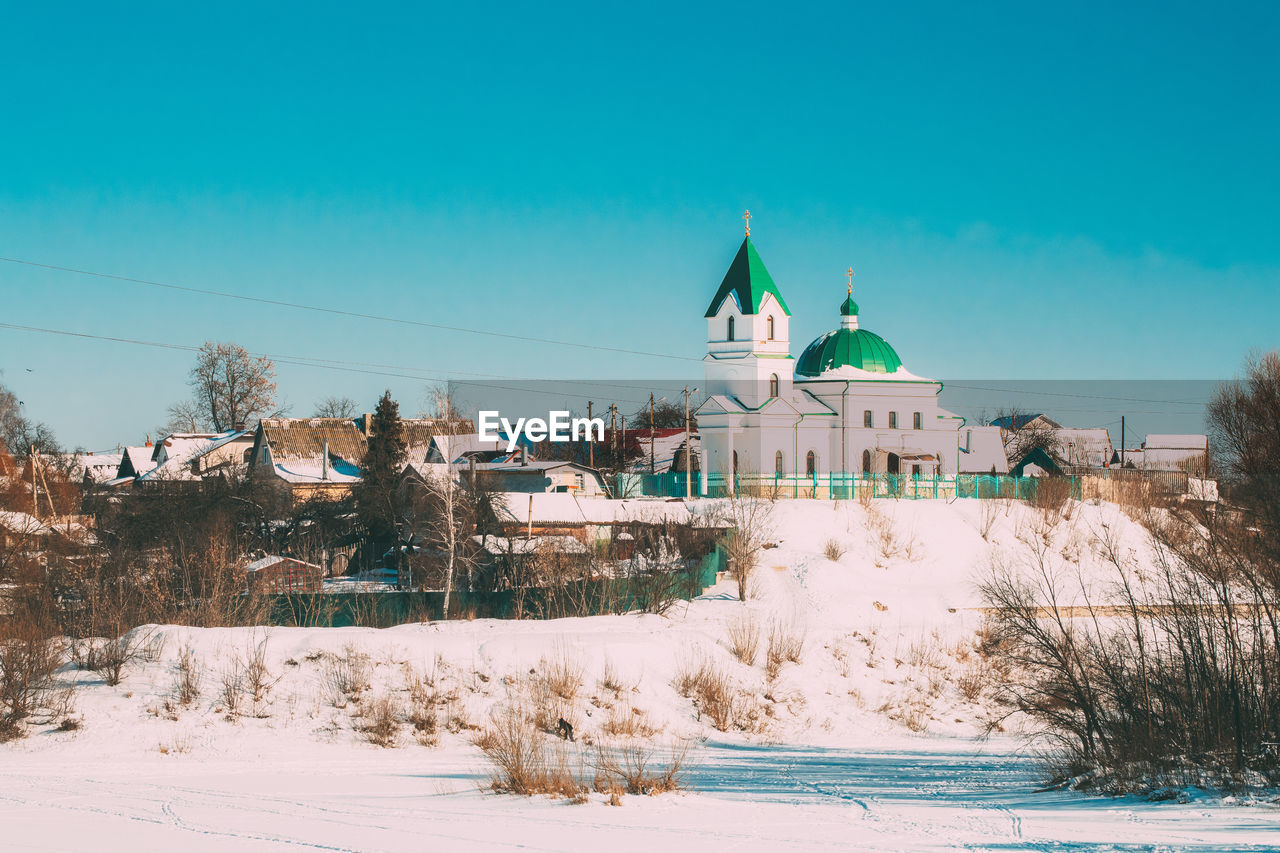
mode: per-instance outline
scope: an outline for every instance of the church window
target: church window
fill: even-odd
[[[770,315],[767,319],[767,339],[771,341],[775,339],[774,324],[774,318]]]
[[[771,374],[769,380],[769,397],[779,397],[779,377],[775,374]]]
[[[729,317],[727,323],[727,340],[731,342],[735,340],[735,317]]]
[[[913,415],[913,429],[917,430],[921,430],[923,428],[922,421],[922,412],[914,412]]]
[[[777,451],[775,455],[775,474],[779,476],[784,475],[784,459],[782,451]]]
[[[811,450],[806,454],[806,467],[805,471],[806,475],[811,477],[816,474],[817,460],[815,452]]]
[[[871,474],[871,455],[869,450],[864,450],[862,454],[862,472],[865,474]]]
[[[889,429],[896,429],[898,426],[898,421],[897,412],[889,412]]]
[[[873,428],[873,414],[872,410],[864,410],[864,428]]]

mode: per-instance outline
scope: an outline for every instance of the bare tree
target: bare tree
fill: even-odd
[[[1006,455],[1011,464],[1020,460],[1037,447],[1047,453],[1051,458],[1060,463],[1065,461],[1054,427],[1043,418],[1016,408],[998,409],[993,423],[999,424]]]
[[[323,418],[353,418],[358,414],[356,402],[348,397],[328,396],[317,402],[314,413],[314,417]]]
[[[443,614],[447,619],[457,570],[461,567],[467,570],[469,591],[473,587],[474,555],[466,546],[471,532],[476,526],[477,501],[460,482],[454,453],[445,452],[445,461],[436,472],[426,478],[425,486],[428,498],[427,526],[429,540],[445,554]],[[457,435],[468,431],[468,424],[459,414],[447,389],[436,387],[428,392],[428,415],[436,421],[433,431],[437,435]],[[470,492],[474,493],[476,484],[471,482]]]
[[[61,454],[61,450],[51,429],[48,425],[28,419],[22,412],[22,403],[12,391],[0,383],[0,441],[18,461],[23,460],[33,447],[37,453],[47,455]]]
[[[276,394],[275,367],[272,360],[264,356],[256,358],[238,344],[206,341],[198,353],[196,362],[189,374],[189,384],[194,394],[190,404],[177,404],[169,409],[171,417],[177,412],[187,413],[198,412],[200,417],[191,423],[210,425],[217,432],[243,427],[252,419],[269,413],[275,404]]]
[[[171,404],[166,411],[168,419],[161,427],[160,431],[165,434],[176,433],[201,433],[209,431],[211,426],[205,411],[195,400],[189,399]]]
[[[722,541],[730,563],[729,572],[738,583],[740,601],[746,601],[749,581],[756,567],[760,551],[773,534],[772,515],[773,504],[765,499],[738,494],[726,499],[724,506],[725,519],[731,528]]]

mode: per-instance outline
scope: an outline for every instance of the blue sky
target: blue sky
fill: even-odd
[[[0,322],[194,346],[207,339],[234,340],[256,352],[403,367],[402,374],[610,378],[698,376],[705,332],[701,315],[739,243],[743,207],[752,209],[753,239],[793,310],[793,352],[833,325],[850,263],[864,325],[891,340],[913,372],[941,377],[1206,379],[1233,375],[1248,349],[1279,346],[1280,189],[1277,43],[1280,20],[1276,5],[1108,4],[1065,6],[1038,4],[623,5],[223,4],[208,9],[160,4],[10,5],[0,67],[0,256],[309,304],[681,356],[662,359],[484,337],[270,307],[0,263]],[[185,392],[188,353],[0,329],[0,379],[69,444],[103,448],[139,440]],[[421,404],[423,380],[281,364],[280,390],[297,415],[331,392],[369,404],[388,385],[411,412]]]

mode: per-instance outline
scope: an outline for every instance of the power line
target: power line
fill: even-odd
[[[500,332],[468,328],[404,318],[363,313],[327,307],[174,284],[6,257],[0,257],[0,261],[37,268],[100,278],[190,293],[355,318],[383,322],[537,343],[572,347],[589,350],[686,361],[700,361],[701,359],[669,354]]]
[[[1026,395],[1037,395],[1125,402],[1133,402],[1163,404],[1168,405],[1184,405],[1205,406],[1208,401],[1188,401],[1166,400],[1130,397],[1121,397],[1101,395],[1045,391],[1026,389],[997,388],[956,383],[945,383],[945,388],[954,388]],[[1044,380],[1048,381],[1073,381],[1071,380]]]
[[[417,372],[408,373],[369,369],[360,362],[346,362],[298,356],[289,356],[250,352],[252,356],[269,358],[278,363],[369,375],[411,379],[419,381],[446,380],[455,385],[473,386],[491,389],[560,397],[571,397],[583,399],[593,399],[596,395],[497,385],[489,381],[459,380],[441,372],[418,368],[402,367],[393,369]],[[188,352],[198,352],[201,348],[194,346],[150,341],[7,323],[0,323],[0,328],[30,332],[88,339]],[[649,401],[619,399],[612,402],[644,405]],[[496,379],[511,381],[515,378],[495,376]],[[425,375],[430,373],[439,374],[435,376]]]

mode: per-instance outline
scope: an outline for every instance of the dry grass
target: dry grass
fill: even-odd
[[[671,747],[660,762],[656,748],[648,744],[633,742],[618,746],[598,746],[593,761],[597,773],[595,785],[597,791],[612,794],[654,795],[686,788],[683,775],[689,748],[687,742],[678,742]]]
[[[370,688],[370,673],[371,667],[368,655],[353,646],[349,645],[344,647],[342,654],[325,654],[322,675],[323,681],[328,690],[332,704],[342,709],[351,700],[358,701],[363,692]]]
[[[396,747],[401,726],[401,710],[391,695],[380,695],[361,703],[360,712],[362,722],[358,730],[369,743],[385,748]]]
[[[706,715],[717,730],[726,731],[736,728],[745,728],[753,713],[754,705],[748,701],[748,694],[739,694],[729,676],[716,668],[713,662],[705,658],[696,663],[686,663],[679,668],[673,683],[679,693],[693,701],[699,717]]]
[[[611,660],[607,658],[605,658],[602,674],[598,684],[600,688],[618,695],[630,689],[620,676]]]
[[[873,504],[866,507],[865,524],[873,546],[879,558],[877,564],[883,567],[890,561],[898,558],[913,559],[918,548],[918,541],[911,530],[902,531],[892,517],[884,513]]]
[[[727,627],[727,635],[730,650],[739,661],[748,666],[754,666],[757,658],[761,634],[761,627],[751,612],[747,611],[730,621]]]
[[[629,705],[620,705],[610,709],[609,715],[601,726],[601,731],[612,737],[639,738],[647,739],[653,737],[660,730],[648,722],[647,716],[643,710]]]
[[[766,657],[766,674],[770,681],[776,680],[785,662],[800,663],[806,638],[803,629],[780,622],[774,622],[770,628]]]
[[[494,790],[527,796],[542,794],[562,797],[577,802],[584,801],[588,788],[571,769],[567,750],[562,742],[548,741],[547,737],[536,729],[531,720],[516,708],[509,707],[493,716],[490,724],[476,737],[475,742],[493,766],[491,784]]]
[[[539,669],[539,680],[550,694],[567,703],[573,703],[583,685],[583,667],[580,661],[566,650],[562,650],[552,658],[542,658]]]
[[[203,677],[203,668],[200,662],[189,645],[184,645],[179,649],[177,667],[171,692],[172,699],[182,706],[189,706],[199,699]]]
[[[841,544],[834,539],[829,539],[825,544],[823,553],[826,558],[834,562],[838,562],[844,554],[845,550]]]

